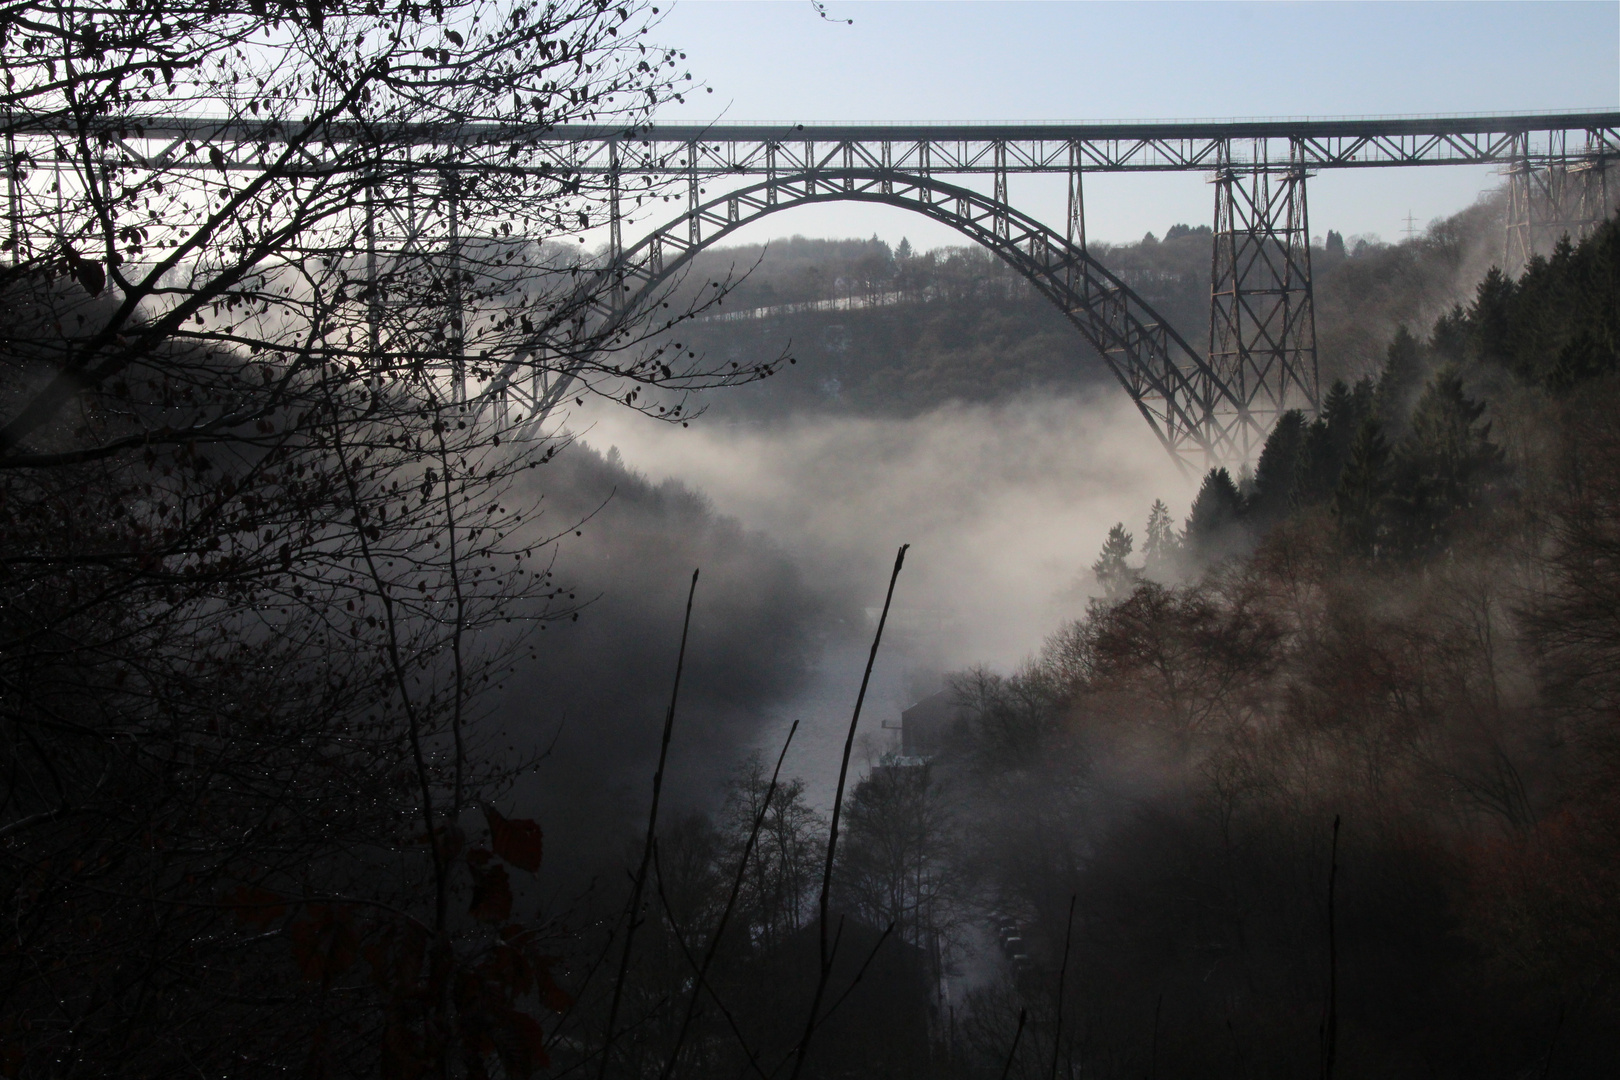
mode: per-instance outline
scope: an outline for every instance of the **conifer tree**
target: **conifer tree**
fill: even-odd
[[[1352,445],[1351,452],[1334,495],[1333,510],[1338,521],[1341,538],[1350,549],[1370,557],[1378,557],[1384,546],[1384,539],[1388,530],[1385,505],[1391,482],[1391,453],[1376,418],[1368,417],[1363,422]]]
[[[1128,594],[1134,586],[1139,572],[1128,565],[1127,560],[1134,548],[1134,537],[1125,530],[1123,523],[1116,523],[1109,532],[1098,559],[1092,566],[1093,573],[1107,600],[1118,599]]]
[[[1281,519],[1286,515],[1294,497],[1301,456],[1309,428],[1301,410],[1288,410],[1280,416],[1262,449],[1253,478],[1254,491],[1247,507],[1259,525],[1265,526]]]
[[[1429,383],[1412,413],[1409,434],[1400,443],[1391,498],[1399,518],[1403,545],[1413,552],[1431,551],[1447,544],[1456,518],[1485,500],[1505,474],[1502,450],[1490,440],[1491,423],[1482,421],[1487,405],[1466,395],[1458,368],[1448,364]]]
[[[1384,428],[1399,434],[1404,433],[1406,417],[1423,384],[1424,357],[1422,344],[1402,324],[1386,351],[1386,361],[1375,390],[1374,411]]]
[[[1375,393],[1371,381],[1363,378],[1353,389],[1341,380],[1335,380],[1324,400],[1320,418],[1307,430],[1297,478],[1298,501],[1308,505],[1322,502],[1332,498],[1362,420],[1372,412]]]
[[[1185,525],[1183,536],[1183,545],[1199,562],[1210,563],[1242,546],[1242,498],[1228,470],[1222,467],[1213,469],[1206,475]]]
[[[1180,551],[1180,544],[1174,528],[1168,506],[1160,499],[1156,499],[1151,507],[1145,532],[1143,552],[1144,558],[1143,575],[1157,581],[1165,581],[1174,575]]]
[[[1493,265],[1477,287],[1475,300],[1468,311],[1468,344],[1471,357],[1484,362],[1505,362],[1510,356],[1511,317],[1515,288],[1514,280]]]
[[[1463,362],[1468,356],[1469,324],[1467,311],[1459,304],[1437,320],[1428,342],[1430,350],[1444,360],[1457,363]]]

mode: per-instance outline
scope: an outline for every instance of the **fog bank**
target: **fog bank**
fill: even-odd
[[[1111,524],[1121,520],[1138,536],[1151,499],[1160,495],[1184,515],[1195,481],[1181,476],[1124,393],[1033,395],[989,405],[953,404],[910,419],[798,417],[768,425],[696,419],[688,429],[609,409],[572,419],[589,445],[613,448],[652,481],[678,481],[706,494],[717,512],[770,540],[833,615],[803,687],[764,707],[752,741],[774,750],[793,718],[802,726],[788,769],[805,776],[815,796],[829,795],[871,632],[897,546],[911,544],[862,724],[867,752],[882,750],[904,705],[935,688],[940,673],[976,664],[1010,667],[1031,654],[1058,624],[1083,612],[1092,584],[1089,569]]]

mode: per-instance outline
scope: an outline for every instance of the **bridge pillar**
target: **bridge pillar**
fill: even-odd
[[[700,193],[697,166],[697,143],[692,143],[687,146],[688,162],[688,181],[689,203],[688,211],[689,227],[689,241],[695,248],[701,244],[701,228],[699,211],[700,205]]]
[[[1066,238],[1069,243],[1085,251],[1086,241],[1083,196],[1083,185],[1080,144],[1076,141],[1071,141],[1069,147],[1069,159],[1066,226]]]
[[[1574,241],[1580,240],[1607,217],[1610,207],[1607,155],[1593,149],[1571,152],[1557,146],[1542,165],[1532,161],[1528,151],[1528,135],[1514,136],[1515,150],[1508,172],[1508,195],[1504,263],[1511,272],[1518,272],[1538,252],[1545,254],[1557,241],[1567,235]]]
[[[994,201],[995,205],[994,232],[998,238],[1005,239],[1009,236],[1009,225],[1006,209],[1008,205],[1006,152],[1005,141],[998,140],[994,145],[994,163],[993,167]]]
[[[1234,162],[1230,140],[1221,144],[1215,178],[1215,219],[1211,282],[1209,366],[1228,383],[1243,408],[1252,414],[1256,425],[1242,424],[1241,452],[1246,458],[1260,448],[1247,444],[1254,433],[1267,431],[1275,417],[1287,408],[1318,408],[1317,362],[1303,147],[1294,139],[1287,163],[1266,162],[1264,143],[1257,144],[1252,162]]]
[[[609,252],[610,262],[616,265],[620,261],[622,253],[621,202],[621,172],[618,141],[609,142],[609,171],[610,221]]]

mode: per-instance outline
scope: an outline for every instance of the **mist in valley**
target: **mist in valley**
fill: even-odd
[[[898,741],[879,726],[898,724],[898,710],[942,687],[942,674],[980,663],[1008,669],[1030,656],[1057,625],[1080,614],[1096,589],[1089,567],[1111,524],[1146,517],[1145,491],[1185,500],[1192,483],[1179,475],[1124,394],[1100,392],[1084,397],[1046,393],[981,405],[957,403],[910,418],[796,417],[768,424],[695,421],[691,428],[652,424],[608,413],[586,428],[589,443],[617,448],[627,466],[658,480],[676,479],[704,493],[716,509],[768,538],[840,617],[830,628],[810,692],[776,706],[764,743],[782,734],[787,719],[803,719],[806,729],[790,762],[808,778],[820,772],[827,790],[857,680],[894,549],[911,544],[870,702],[866,732],[879,744]]]
[[[556,864],[597,871],[642,808],[656,756],[690,570],[701,569],[668,782],[677,807],[714,810],[731,771],[752,749],[775,754],[794,720],[800,727],[783,769],[804,779],[809,803],[825,811],[833,795],[842,746],[895,547],[911,545],[863,713],[857,769],[899,749],[900,710],[945,688],[946,675],[980,664],[1008,671],[1038,652],[1045,637],[1082,612],[1098,588],[1089,568],[1112,522],[1146,517],[1145,490],[1189,498],[1191,489],[1121,393],[1035,394],[992,404],[955,404],[907,418],[804,417],[752,424],[699,417],[686,428],[606,408],[569,417],[576,439],[530,486],[546,511],[537,528],[561,532],[553,567],[581,603],[578,620],[547,625],[537,657],[518,668],[488,708],[508,744],[544,757],[518,792],[547,825]]]

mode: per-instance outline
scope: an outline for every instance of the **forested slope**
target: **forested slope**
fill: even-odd
[[[1058,967],[1071,895],[1079,904],[1067,1025],[1078,1042],[1061,1049],[1106,1076],[1139,1073],[1152,1045],[1165,1074],[1299,1075],[1333,1059],[1339,1076],[1605,1076],[1616,1056],[1620,840],[1620,567],[1614,561],[1620,536],[1620,223],[1611,222],[1592,240],[1533,263],[1517,282],[1494,272],[1424,336],[1397,335],[1379,378],[1335,386],[1321,421],[1288,418],[1271,438],[1252,484],[1212,472],[1179,536],[1156,505],[1149,569],[1135,564],[1123,525],[1097,565],[1110,597],[1054,637],[1040,660],[1010,678],[981,674],[957,680],[964,716],[954,749],[969,810],[961,841],[993,896],[1033,924],[1048,975]]]

